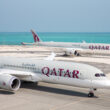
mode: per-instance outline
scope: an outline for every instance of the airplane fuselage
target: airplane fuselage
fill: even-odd
[[[54,61],[36,60],[28,59],[28,60],[24,58],[0,58],[0,62],[1,72],[3,72],[5,68],[5,72],[7,75],[7,73],[11,73],[11,70],[24,71],[22,72],[30,73],[30,72],[34,74],[30,76],[32,77],[27,78],[29,77],[23,79],[22,77],[21,80],[23,80],[35,82],[40,81],[54,83],[69,85],[74,86],[89,88],[104,88],[108,87],[108,81],[103,72],[96,68],[92,66],[84,64],[77,63],[65,62]],[[6,68],[8,71],[6,72]],[[97,74],[99,75],[97,78]],[[107,86],[106,84],[107,82]]]
[[[36,42],[36,45],[41,46],[55,47],[59,47],[68,48],[79,48],[84,49],[97,50],[110,50],[110,44],[96,43],[73,43],[59,42]]]

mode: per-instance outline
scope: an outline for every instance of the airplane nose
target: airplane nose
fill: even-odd
[[[105,81],[105,85],[104,83],[105,87],[105,88],[110,89],[110,80]]]
[[[110,89],[110,80],[107,79],[107,80],[94,81],[93,82],[94,87],[99,88],[103,88]]]

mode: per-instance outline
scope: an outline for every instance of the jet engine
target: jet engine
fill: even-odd
[[[19,89],[21,84],[20,80],[16,77],[11,75],[4,74],[0,74],[0,88],[9,90],[14,91],[18,90]]]
[[[73,55],[79,56],[79,52],[78,54],[77,50],[73,49],[68,49],[70,48],[66,49],[65,54],[66,55],[70,56]]]

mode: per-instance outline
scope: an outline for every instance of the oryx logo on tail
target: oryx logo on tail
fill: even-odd
[[[31,30],[34,40],[34,42],[40,42],[40,40],[37,34],[32,30]]]

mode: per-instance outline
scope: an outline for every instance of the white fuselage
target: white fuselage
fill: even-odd
[[[53,47],[57,47],[70,48],[79,48],[84,49],[97,50],[110,50],[110,44],[96,43],[72,43],[68,42],[70,43],[62,42],[36,42],[35,44],[39,46],[44,46]]]
[[[8,58],[0,58],[0,62],[1,72],[2,74],[5,70],[5,74],[12,73],[12,71],[18,72],[24,72],[25,74],[32,73],[30,76],[31,77],[21,78],[21,80],[23,80],[36,82],[40,81],[54,83],[69,85],[74,86],[90,88],[109,88],[110,86],[110,82],[99,69],[95,68],[95,67],[84,64],[76,63],[65,62],[53,61],[37,60],[22,58],[10,58],[6,57]],[[101,75],[97,77],[96,74],[97,74]]]

